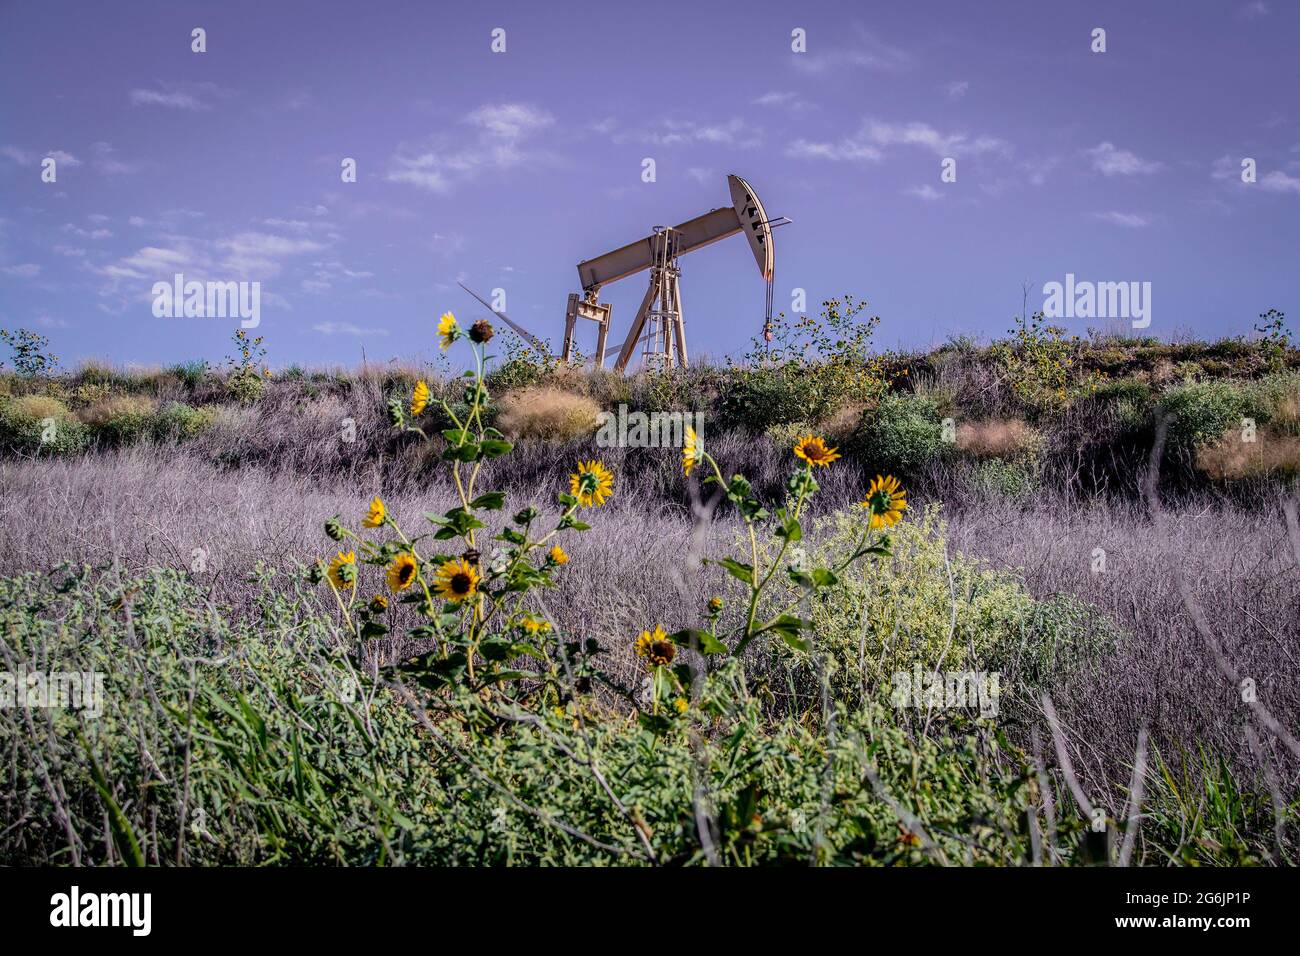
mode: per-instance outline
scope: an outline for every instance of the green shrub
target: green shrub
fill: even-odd
[[[227,392],[231,399],[242,405],[254,405],[262,396],[265,389],[265,383],[263,377],[257,373],[256,369],[249,367],[237,369],[231,373],[227,379],[226,386]]]
[[[1229,427],[1238,426],[1247,409],[1247,396],[1239,383],[1223,380],[1209,380],[1182,384],[1166,392],[1159,409],[1168,417],[1168,444],[1171,451],[1190,451],[1197,446],[1217,441]]]
[[[1300,372],[1291,371],[1271,374],[1252,382],[1248,387],[1248,414],[1254,417],[1259,424],[1270,423],[1279,433],[1291,436],[1300,436]]]
[[[1138,376],[1128,376],[1123,378],[1103,380],[1098,386],[1094,394],[1096,398],[1102,401],[1126,401],[1141,405],[1149,403],[1154,395],[1150,382],[1146,379]]]
[[[1122,634],[1105,615],[1092,605],[1071,595],[1061,594],[1036,602],[1028,616],[1022,642],[1008,657],[1014,659],[1015,669],[1025,683],[1034,687],[1046,687],[1050,682],[1072,676],[1115,648]]]
[[[947,551],[944,526],[935,507],[891,528],[892,558],[842,575],[840,585],[813,609],[814,629],[822,646],[835,660],[835,671],[846,688],[889,688],[892,673],[917,667],[975,671],[1009,656],[1009,649],[1017,646],[1033,611],[1033,599],[1013,575],[986,568],[982,563]],[[842,512],[827,520],[817,551],[829,555],[851,543],[854,516]]]
[[[187,439],[195,437],[208,429],[216,420],[216,410],[209,406],[197,408],[181,402],[171,402],[161,410],[155,421],[155,434],[160,438],[172,438]]]
[[[295,585],[261,576],[254,612],[248,621],[207,605],[203,589],[172,570],[127,581],[79,570],[54,581],[35,575],[0,580],[0,633],[13,667],[104,675],[103,713],[90,718],[55,710],[37,748],[16,709],[0,709],[0,757],[9,774],[0,833],[0,863],[69,863],[65,827],[12,827],[17,819],[53,819],[48,773],[53,775],[84,863],[180,861],[194,865],[253,864],[607,865],[645,862],[643,835],[661,865],[705,864],[693,809],[699,792],[708,793],[714,849],[724,864],[803,863],[1024,863],[1031,854],[1019,821],[1033,801],[1026,758],[971,722],[951,722],[942,739],[913,739],[896,725],[896,712],[871,701],[844,713],[832,738],[795,719],[766,720],[755,703],[735,707],[704,697],[701,712],[725,719],[726,733],[657,733],[598,705],[585,707],[581,751],[602,776],[555,750],[568,721],[504,723],[491,733],[476,733],[456,719],[417,716],[402,695],[354,668],[335,625]],[[874,780],[929,827],[934,849],[924,849],[877,790]],[[643,824],[632,825],[606,797],[606,779]],[[1079,824],[1061,820],[1062,843]],[[127,594],[132,614],[113,612]],[[837,768],[828,792],[825,767]]]
[[[126,445],[151,437],[154,433],[157,405],[154,400],[138,396],[118,396],[84,409],[79,417],[89,427],[94,438],[109,445]]]
[[[972,485],[986,495],[1005,499],[1012,502],[1026,500],[1039,488],[1041,477],[1041,468],[1038,460],[1033,458],[999,459],[993,458],[978,462],[972,473]]]
[[[883,398],[875,409],[868,411],[863,417],[849,444],[848,451],[869,470],[911,478],[925,465],[941,457],[950,446],[943,439],[943,428],[936,403],[927,397],[891,394]]]
[[[721,400],[719,410],[725,427],[743,429],[756,434],[764,432],[774,426],[815,419],[824,402],[823,398],[816,394],[810,380],[783,366],[735,369]]]
[[[179,363],[169,367],[168,371],[187,387],[191,391],[199,386],[203,381],[208,371],[208,363],[203,360],[193,360],[188,362]]]
[[[43,395],[27,395],[5,400],[0,405],[0,446],[9,451],[27,454],[39,452],[66,453],[78,451],[86,447],[88,440],[88,431],[62,401]]]

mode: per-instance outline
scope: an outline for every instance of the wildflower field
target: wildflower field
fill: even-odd
[[[441,365],[369,366],[353,372],[270,368],[264,343],[238,334],[228,366],[129,372],[94,364],[63,375],[49,362],[15,368],[0,385],[0,650],[9,673],[102,673],[100,708],[0,707],[0,862],[9,864],[704,865],[1291,865],[1296,859],[1300,713],[1300,356],[1280,330],[1265,340],[1167,343],[1105,335],[1074,339],[1031,319],[991,346],[960,340],[923,354],[873,353],[860,302],[828,301],[820,318],[777,324],[775,340],[733,363],[623,378],[557,364],[477,323],[444,314],[433,337]],[[595,415],[620,407],[703,416],[673,447],[605,447]]]

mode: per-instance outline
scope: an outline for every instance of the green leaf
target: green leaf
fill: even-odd
[[[833,586],[839,582],[838,576],[830,570],[825,568],[816,568],[811,573],[812,578],[818,587],[829,587]]]
[[[676,645],[684,647],[693,647],[704,654],[718,654],[727,652],[726,646],[712,633],[696,629],[685,629],[669,635],[669,639]]]
[[[785,539],[792,543],[802,540],[802,531],[800,523],[796,518],[792,517],[782,518],[782,527],[778,529],[775,533],[777,537]]]
[[[493,491],[482,494],[473,499],[470,503],[470,508],[480,508],[486,510],[500,510],[504,507],[505,493]]]
[[[725,558],[716,562],[728,570],[732,576],[748,584],[753,584],[753,567],[746,563],[739,562],[730,558]]]
[[[480,445],[482,456],[490,459],[499,457],[508,453],[512,450],[513,446],[509,441],[498,439],[486,439]]]
[[[114,843],[127,865],[141,867],[146,865],[144,854],[127,817],[112,795],[111,789],[91,747],[84,736],[78,731],[78,737],[89,761],[94,784],[106,806]]]
[[[792,648],[805,652],[810,651],[810,644],[804,639],[799,636],[799,632],[809,626],[809,622],[789,614],[782,614],[766,628],[776,633]]]
[[[473,442],[467,442],[462,444],[446,448],[442,453],[441,459],[452,462],[457,461],[469,463],[475,461],[478,455],[478,445]]]

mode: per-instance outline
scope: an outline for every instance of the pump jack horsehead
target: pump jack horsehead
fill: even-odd
[[[587,319],[598,323],[595,367],[605,367],[612,305],[598,301],[601,286],[649,269],[649,286],[615,361],[615,371],[624,372],[640,344],[645,368],[687,367],[688,359],[680,289],[679,257],[741,232],[745,235],[766,286],[766,313],[763,335],[770,342],[773,295],[774,265],[773,228],[790,223],[787,218],[769,219],[753,188],[738,176],[728,175],[732,206],[717,208],[673,227],[656,226],[650,236],[577,264],[583,292],[568,295],[561,361],[568,362],[574,359],[577,319]],[[546,352],[546,344],[496,309],[491,310],[534,347]],[[463,285],[461,286],[490,310],[489,303]]]

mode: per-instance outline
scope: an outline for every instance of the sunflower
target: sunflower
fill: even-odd
[[[418,569],[418,561],[412,552],[400,552],[388,567],[386,573],[388,585],[392,591],[399,592],[409,587],[415,579]]]
[[[548,620],[538,618],[530,614],[525,614],[521,619],[519,623],[521,628],[530,635],[534,635],[540,633],[547,633],[551,630],[551,626]]]
[[[566,553],[559,545],[555,545],[548,552],[549,559],[556,565],[563,565],[568,563],[570,559]]]
[[[673,701],[674,710],[679,714],[684,714],[689,708],[689,703],[685,698],[679,697]]]
[[[412,416],[419,416],[427,406],[430,399],[430,391],[424,380],[419,380],[416,384],[413,391],[411,405],[411,412]]]
[[[370,504],[368,513],[362,523],[365,528],[378,528],[384,524],[386,517],[386,508],[381,498],[376,496]]]
[[[459,330],[455,317],[451,312],[446,312],[441,316],[437,330],[441,338],[440,343],[440,349],[445,350],[453,344],[457,337]]]
[[[369,610],[375,614],[379,614],[387,610],[388,606],[388,600],[383,594],[376,594],[371,600],[369,604]]]
[[[899,522],[907,508],[906,493],[897,478],[892,476],[885,477],[878,475],[869,486],[865,499],[861,502],[861,506],[870,509],[870,525],[872,529],[887,528]]]
[[[682,465],[685,474],[688,478],[692,470],[701,462],[703,455],[703,442],[693,427],[687,425],[682,457]]]
[[[335,588],[341,589],[350,584],[356,583],[356,558],[355,551],[344,552],[340,551],[330,564],[327,573],[329,579]],[[345,566],[349,567],[350,571],[344,571]]]
[[[804,460],[811,466],[819,466],[824,467],[840,457],[836,448],[828,448],[822,438],[811,435],[799,437],[793,449],[796,456]]]
[[[601,505],[612,495],[613,485],[613,474],[602,462],[594,460],[584,462],[580,461],[576,473],[571,475],[570,486],[570,493],[578,498],[583,506]]]
[[[439,568],[435,576],[434,590],[448,602],[458,603],[473,595],[476,591],[480,576],[476,568],[462,557],[444,562]]]
[[[650,666],[666,666],[671,663],[675,655],[675,647],[660,625],[656,625],[653,632],[643,631],[634,644],[635,653],[639,656],[645,658]]]

